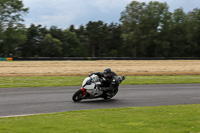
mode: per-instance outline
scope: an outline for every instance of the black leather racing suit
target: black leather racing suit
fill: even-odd
[[[118,91],[118,87],[120,83],[119,78],[115,72],[111,71],[111,73],[109,77],[105,77],[103,73],[101,72],[96,72],[91,74],[93,74],[98,75],[101,80],[101,84],[100,86],[103,91],[110,93],[116,93]]]

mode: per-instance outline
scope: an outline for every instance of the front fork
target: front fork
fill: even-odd
[[[83,92],[82,96],[80,97],[84,97],[87,93],[87,90],[82,87],[81,89]]]

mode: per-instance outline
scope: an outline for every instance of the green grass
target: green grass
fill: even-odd
[[[0,88],[4,88],[21,87],[43,87],[66,86],[78,86],[82,85],[82,82],[85,77],[77,76],[66,76],[68,77],[62,76],[44,76],[42,77],[0,77]]]
[[[86,76],[44,76],[42,77],[0,77],[0,88],[4,88],[21,87],[37,87],[64,86],[81,86],[82,82],[85,77]],[[122,83],[123,85],[134,84],[162,84],[189,83],[200,83],[200,75],[188,75],[184,76],[126,76],[126,78]]]
[[[121,84],[177,84],[194,83],[200,83],[200,75],[184,75],[180,76],[127,76],[127,78],[124,83]]]
[[[200,105],[198,104],[196,105],[183,105],[169,106],[147,107],[132,107],[128,108],[108,109],[87,110],[66,112],[62,113],[46,114],[20,117],[0,118],[0,133],[196,133],[200,132]]]

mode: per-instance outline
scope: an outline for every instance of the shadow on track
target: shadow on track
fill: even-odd
[[[108,100],[100,99],[87,99],[89,100],[84,100],[77,103],[86,104],[94,104],[92,103],[99,104],[111,103],[115,103],[120,100],[114,99],[106,99]],[[75,103],[75,102],[74,101],[74,103]]]

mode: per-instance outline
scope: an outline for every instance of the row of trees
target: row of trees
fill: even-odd
[[[134,1],[129,5],[127,6],[126,10],[122,12],[121,18],[122,26],[122,35],[125,40],[124,45],[128,51],[129,55],[127,56],[140,56],[161,57],[159,56],[168,57],[189,57],[187,56],[193,57],[200,56],[200,9],[194,9],[186,14],[182,8],[176,9],[173,13],[169,11],[169,6],[165,3],[154,2],[150,2],[147,4]]]
[[[45,57],[87,57],[94,56],[98,57],[103,56],[119,56],[118,51],[120,51],[120,45],[122,45],[121,32],[120,26],[117,24],[113,24],[107,25],[101,21],[96,22],[89,22],[86,27],[81,26],[76,30],[73,24],[67,29],[63,30],[53,26],[49,29],[40,25],[35,26],[33,23],[26,31],[26,42],[19,45],[17,50],[19,55],[23,57],[34,57],[38,56]]]
[[[66,29],[61,29],[54,26],[50,27],[49,29],[41,25],[35,25],[33,24],[27,28],[22,24],[21,25],[23,14],[28,13],[28,8],[24,8],[22,1],[18,0],[0,0],[0,56],[43,57],[122,57],[200,57],[200,9],[194,9],[186,14],[181,7],[173,11],[175,12],[170,12],[167,3],[153,2],[146,3],[134,1],[127,5],[126,9],[121,13],[120,24],[116,23],[107,24],[102,21],[89,21],[85,26],[82,25],[76,29],[73,24]]]

